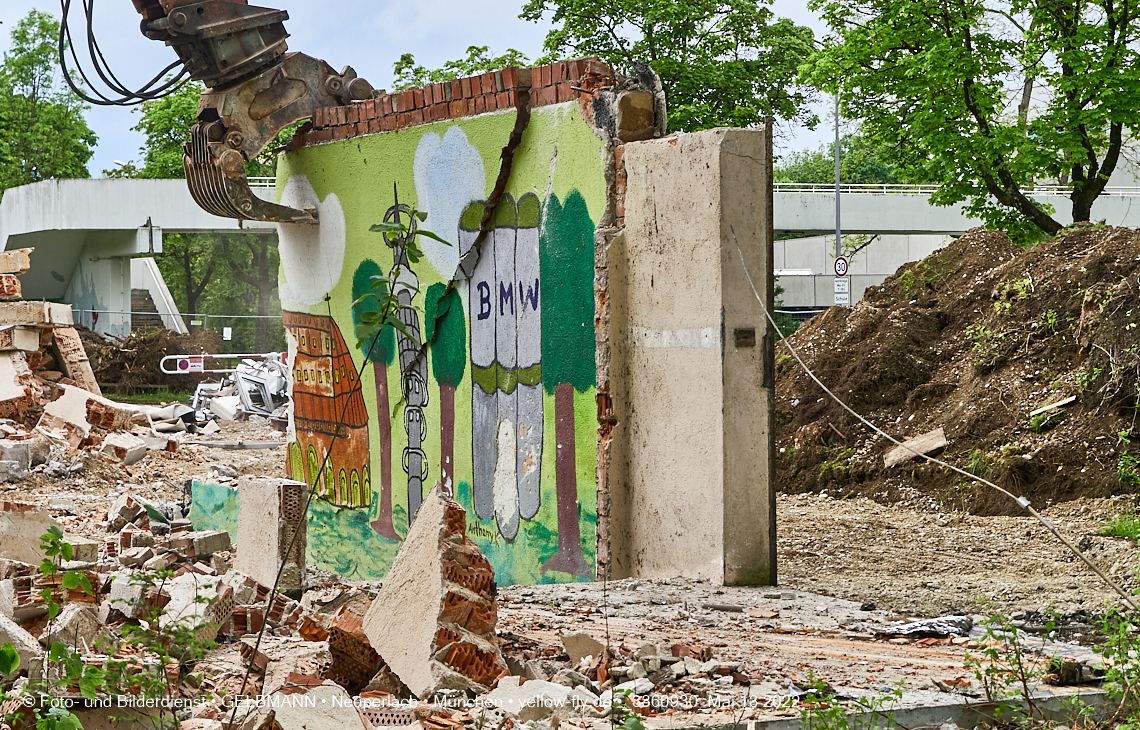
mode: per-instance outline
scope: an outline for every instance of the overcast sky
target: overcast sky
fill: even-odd
[[[422,0],[414,3],[372,0],[255,0],[252,4],[285,9],[291,14],[286,26],[291,35],[290,48],[325,60],[338,70],[348,64],[379,88],[390,87],[392,66],[402,53],[412,52],[419,63],[432,68],[463,55],[469,45],[487,45],[496,54],[512,46],[532,58],[538,57],[548,26],[519,20],[520,0]],[[139,19],[130,0],[99,0],[95,4],[95,34],[109,63],[124,83],[139,86],[175,59],[173,52],[163,44],[146,40],[139,32]],[[89,168],[93,177],[114,166],[116,161],[139,160],[143,137],[130,129],[137,124],[138,114],[128,109],[95,107],[86,116],[100,140]],[[0,49],[7,49],[12,27],[33,8],[60,16],[59,0],[0,0]],[[819,36],[824,28],[807,8],[804,0],[774,0],[773,8],[778,15],[812,27]],[[813,148],[832,137],[829,131],[823,130],[790,130],[778,144],[786,149]],[[80,33],[85,22],[80,1],[75,1],[71,20],[72,34]]]

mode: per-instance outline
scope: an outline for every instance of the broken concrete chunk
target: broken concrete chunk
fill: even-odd
[[[414,694],[424,699],[443,689],[482,691],[506,671],[494,631],[497,618],[497,591],[493,569],[476,545],[466,537],[466,511],[444,495],[438,482],[426,497],[377,596],[364,619],[364,631],[372,646]]]
[[[945,448],[948,444],[943,427],[939,428],[907,441],[884,454],[884,467],[888,468],[907,461],[918,455],[928,455]]]
[[[77,386],[61,385],[62,395],[54,401],[44,406],[44,414],[40,422],[40,428],[51,430],[58,429],[62,431],[74,447],[88,437],[92,428],[96,426],[111,431],[128,431],[136,415],[134,411],[124,409],[121,404],[116,403]]]
[[[40,537],[47,532],[50,527],[60,527],[50,516],[45,508],[34,505],[0,501],[0,558],[19,561],[39,566],[44,557]]]
[[[282,730],[305,730],[309,729],[332,730],[360,730],[364,727],[362,719],[355,706],[353,700],[343,688],[331,682],[326,682],[320,686],[311,688],[305,692],[305,702],[284,702],[275,707],[275,725]]]
[[[71,305],[37,301],[22,301],[9,303],[0,308],[0,325],[18,325],[40,327],[56,325],[71,326],[73,322]]]
[[[194,547],[193,558],[208,558],[214,553],[230,550],[229,533],[222,529],[216,529],[209,532],[195,533],[186,533],[178,536],[191,541]]]
[[[153,550],[148,547],[133,547],[125,550],[119,553],[118,559],[121,564],[128,567],[136,567],[141,566],[155,556]]]
[[[37,352],[40,348],[39,330],[31,327],[21,327],[11,325],[0,328],[0,351],[7,351],[18,350],[26,352]]]
[[[35,248],[24,248],[2,251],[0,251],[0,274],[22,275],[30,269],[30,257]]]
[[[65,533],[64,538],[64,542],[72,547],[72,561],[79,563],[94,563],[98,561],[98,552],[101,542],[70,533]]]
[[[286,592],[301,591],[305,569],[306,537],[307,527],[304,512],[307,497],[305,483],[290,480],[259,477],[242,477],[237,485],[242,507],[238,516],[236,556],[234,562],[235,569],[263,585],[272,587],[282,566],[279,590]]]
[[[144,587],[139,583],[131,580],[133,572],[125,571],[113,575],[110,590],[100,608],[99,618],[102,623],[108,623],[108,615],[110,611],[117,611],[129,618],[136,618],[145,613],[147,607],[144,600]]]
[[[240,396],[224,396],[222,397],[214,397],[210,402],[210,410],[220,419],[226,421],[232,421],[236,419],[238,413],[241,409]]]
[[[110,636],[89,606],[75,603],[65,605],[61,612],[44,630],[38,639],[43,647],[49,648],[56,642],[62,643],[68,648],[85,653],[89,651],[94,652],[101,640],[108,640]]]
[[[131,465],[143,459],[148,452],[147,443],[142,439],[128,433],[111,433],[104,438],[100,452],[103,456],[113,461],[127,465]]]
[[[71,378],[81,388],[97,395],[102,395],[100,387],[95,377],[79,334],[73,327],[57,327],[52,332],[55,344],[60,356],[65,375]]]
[[[577,666],[585,657],[600,657],[605,646],[584,632],[580,632],[559,637],[570,658],[571,664]]]
[[[26,671],[30,677],[37,678],[41,672],[35,666],[35,662],[43,658],[43,651],[38,641],[20,626],[7,617],[0,615],[0,645],[11,644],[15,649],[20,658],[20,666],[17,671],[18,673]],[[9,679],[12,675],[0,675],[0,679]]]
[[[616,686],[614,690],[621,691],[629,691],[636,695],[640,695],[649,694],[654,688],[653,683],[646,678],[640,678],[623,683]]]
[[[22,287],[19,278],[12,274],[0,274],[0,302],[10,302],[22,299]]]
[[[482,697],[488,707],[494,707],[525,722],[544,720],[568,705],[572,688],[563,685],[539,680],[526,682],[520,685],[518,677],[505,677],[499,681],[496,689]]]

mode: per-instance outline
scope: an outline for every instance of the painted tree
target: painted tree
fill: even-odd
[[[433,374],[440,388],[441,436],[441,479],[445,482],[450,477],[454,483],[455,393],[464,376],[467,358],[466,342],[467,338],[466,324],[458,291],[453,289],[449,292],[444,284],[438,283],[427,288],[424,331],[425,341],[431,342],[430,353]]]
[[[381,457],[380,470],[380,497],[378,518],[370,524],[376,533],[388,539],[401,540],[393,525],[392,512],[392,446],[391,409],[388,387],[388,366],[393,363],[396,351],[394,332],[392,328],[384,327],[376,340],[369,339],[362,349],[366,358],[373,363],[376,395],[378,432]],[[353,275],[353,301],[369,293],[376,277],[381,277],[382,286],[386,286],[385,271],[372,259],[364,259]],[[379,305],[373,298],[352,309],[354,324],[360,327],[362,314],[369,311],[379,312]]]
[[[547,200],[540,241],[540,263],[543,274],[541,303],[543,386],[555,399],[555,469],[557,512],[558,551],[541,566],[544,572],[557,571],[588,578],[591,573],[582,548],[577,494],[575,391],[584,393],[596,384],[594,325],[594,225],[582,194],[572,191],[563,205],[553,196]]]

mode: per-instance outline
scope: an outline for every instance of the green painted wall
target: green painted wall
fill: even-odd
[[[382,579],[396,554],[420,499],[443,474],[452,479],[457,500],[468,510],[468,532],[495,567],[500,585],[588,579],[594,574],[596,539],[596,425],[593,308],[593,231],[606,206],[603,144],[572,103],[536,109],[517,154],[508,190],[474,272],[445,299],[440,298],[478,232],[470,230],[500,171],[500,155],[516,120],[512,111],[343,141],[285,155],[279,167],[278,198],[286,204],[317,203],[321,226],[281,226],[281,297],[292,334],[296,431],[289,458],[291,477],[318,484],[323,500],[313,504],[308,533],[309,563],[357,579]],[[393,268],[393,248],[368,228],[390,214],[398,199],[429,214],[422,227],[449,240],[451,247],[420,239],[427,258],[401,271],[393,287],[408,299],[414,340],[433,334],[439,311],[439,351],[410,372],[411,385],[401,381],[401,337],[390,337],[368,357],[356,346],[352,302],[368,289],[369,277]],[[338,427],[363,408],[361,429]],[[349,357],[360,378],[341,368]],[[327,455],[331,468],[317,474]]]

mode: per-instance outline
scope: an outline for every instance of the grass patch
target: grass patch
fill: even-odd
[[[193,397],[193,393],[179,392],[165,389],[161,390],[138,390],[128,393],[105,393],[106,397],[119,402],[140,405],[160,405],[166,403],[179,403],[188,404]]]
[[[1115,517],[1105,526],[1098,531],[1098,535],[1123,537],[1135,540],[1140,540],[1140,518],[1133,512],[1129,511],[1120,514]]]

